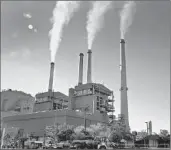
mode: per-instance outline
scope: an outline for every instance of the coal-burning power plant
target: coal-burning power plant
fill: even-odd
[[[50,47],[49,47],[51,54],[50,72],[49,83],[48,91],[46,92],[36,94],[35,98],[35,102],[33,112],[34,113],[5,117],[3,119],[3,128],[12,126],[23,130],[30,134],[34,133],[34,136],[42,138],[45,134],[44,132],[46,127],[59,124],[80,125],[88,126],[92,124],[103,123],[108,124],[110,120],[115,123],[115,116],[113,113],[115,112],[114,103],[114,98],[113,91],[108,88],[102,84],[98,83],[94,83],[92,80],[92,51],[91,51],[94,40],[97,34],[100,30],[103,25],[103,19],[101,19],[110,7],[112,2],[103,2],[97,1],[93,2],[92,8],[87,15],[88,21],[87,19],[88,51],[87,76],[87,82],[83,84],[83,62],[84,54],[80,53],[79,69],[78,78],[78,82],[76,86],[69,89],[68,96],[60,92],[53,92],[53,83],[55,64],[55,57],[59,47],[61,41],[64,25],[68,25],[68,24],[74,13],[78,11],[80,5],[80,1],[67,1],[65,2],[61,1],[57,1],[53,13],[53,24],[52,28],[49,33],[50,37]],[[135,2],[131,1],[125,3],[120,15],[120,29],[121,33],[120,50],[120,60],[121,82],[120,92],[121,110],[120,114],[122,119],[118,121],[125,121],[126,129],[129,133],[130,129],[129,127],[128,104],[127,94],[126,69],[125,42],[124,38],[128,28],[132,22],[133,15],[135,12]]]
[[[76,85],[74,89],[73,88],[69,89],[69,95],[68,106],[67,108],[71,110],[77,110],[90,106],[90,111],[94,113],[95,112],[98,110],[102,115],[103,113],[103,119],[107,121],[110,117],[108,116],[108,112],[112,112],[112,118],[114,115],[113,116],[114,109],[113,104],[113,96],[112,98],[112,99],[108,99],[107,97],[113,95],[113,92],[103,85],[95,83],[93,83],[92,78],[92,51],[89,49],[87,53],[87,80],[85,84],[83,81],[83,73],[84,75],[83,67],[84,63],[83,62],[84,58],[84,54],[82,53],[79,54],[78,84]],[[130,131],[129,123],[128,106],[127,92],[128,88],[127,89],[126,72],[126,66],[125,45],[125,40],[121,38],[120,43],[120,62],[121,82],[120,94],[121,108],[120,117],[122,118],[121,120],[125,123],[127,132],[128,131]],[[54,66],[55,66],[54,62],[50,62],[50,75],[49,82],[48,95],[48,99],[51,103],[50,107],[48,107],[51,111],[57,108],[53,106],[59,105],[60,104],[53,99],[58,99],[58,98],[54,96],[53,87],[53,82]],[[95,94],[99,95],[105,93],[109,95],[105,98],[109,100],[105,101],[104,97],[97,96],[97,99],[90,99],[93,97],[87,97]],[[94,114],[95,116],[98,114]],[[112,104],[109,103],[112,102]]]
[[[6,117],[3,120],[4,124],[8,126],[11,124],[15,127],[21,128],[30,133],[34,132],[35,136],[44,137],[44,130],[46,126],[50,126],[53,124],[63,124],[65,123],[71,125],[81,125],[88,126],[92,124],[102,123],[107,124],[111,121],[114,121],[115,117],[114,112],[115,112],[114,103],[114,98],[113,91],[108,88],[102,84],[98,83],[94,83],[92,80],[92,51],[88,49],[87,55],[88,53],[87,72],[87,80],[85,84],[83,81],[83,66],[84,54],[80,52],[79,59],[78,81],[75,87],[69,88],[69,92],[68,96],[60,92],[54,92],[53,87],[53,82],[55,66],[55,63],[53,62],[50,63],[50,69],[49,86],[47,92],[39,93],[35,96],[36,99],[33,111],[34,112],[30,114],[26,114],[18,116]],[[121,38],[120,45],[120,52],[121,60],[120,64],[121,72],[121,87],[120,91],[121,97],[121,114],[126,125],[126,130],[129,131],[128,105],[127,96],[126,71],[125,45],[125,41]],[[85,115],[90,114],[92,115]]]

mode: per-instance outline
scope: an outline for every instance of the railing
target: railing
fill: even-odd
[[[107,106],[106,104],[106,110],[109,112],[111,112],[115,110],[113,105],[108,104]]]
[[[107,102],[114,102],[114,100],[112,99],[107,99]]]
[[[109,118],[113,118],[113,119],[117,117],[114,115],[109,115],[108,114]]]

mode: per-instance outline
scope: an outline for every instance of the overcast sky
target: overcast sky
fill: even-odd
[[[170,2],[159,1],[155,2],[144,2],[138,1],[137,3],[137,10],[131,27],[126,35],[126,49],[128,96],[129,111],[130,125],[132,130],[139,130],[146,129],[145,121],[151,120],[153,125],[153,131],[158,132],[162,129],[166,129],[170,131],[170,47]],[[52,26],[50,20],[55,3],[54,1],[48,2],[44,1],[30,2],[9,2],[2,2],[1,9],[1,88],[4,89],[8,88],[22,90],[27,93],[34,95],[39,92],[46,91],[48,88],[50,60],[49,41],[48,33]],[[93,58],[93,81],[103,83],[109,88],[114,91],[115,97],[115,102],[116,116],[120,111],[120,94],[119,90],[120,86],[119,53],[119,44],[120,40],[119,25],[119,11],[122,6],[123,2],[116,2],[111,10],[106,13],[105,18],[105,25],[98,35],[93,44],[92,52]],[[58,51],[55,62],[55,77],[54,90],[68,94],[68,89],[75,86],[78,81],[78,73],[79,53],[84,52],[84,82],[86,82],[87,52],[87,35],[85,26],[86,24],[86,14],[89,9],[88,2],[83,2],[78,13],[75,14],[68,26],[64,28],[64,32],[61,44]]]

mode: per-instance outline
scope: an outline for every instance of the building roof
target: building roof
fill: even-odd
[[[59,98],[59,97],[64,99],[68,99],[68,96],[60,92],[52,92],[52,94],[54,97]],[[44,98],[49,96],[49,92],[42,92],[44,93],[39,93],[34,96],[37,98]]]
[[[33,97],[31,94],[26,93],[22,91],[15,90],[9,89],[5,90],[5,89],[1,91],[1,94],[10,92],[13,93],[11,92],[16,93],[21,94],[21,95]]]
[[[112,91],[102,84],[98,83],[85,83],[87,84],[83,84],[75,86],[75,90],[79,90],[77,91],[82,90],[84,90],[92,88],[94,86],[95,89],[100,90],[100,91],[110,95],[112,92]]]

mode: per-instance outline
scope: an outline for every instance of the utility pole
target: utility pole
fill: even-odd
[[[46,134],[46,130],[44,130],[44,142],[43,140],[44,144],[44,148],[45,146],[46,140],[45,142]]]
[[[88,111],[90,106],[86,106],[84,107],[77,108],[82,111],[80,112],[84,112],[84,128],[86,132],[86,115],[87,113],[86,112]]]
[[[84,126],[86,132],[86,111],[84,109]]]

